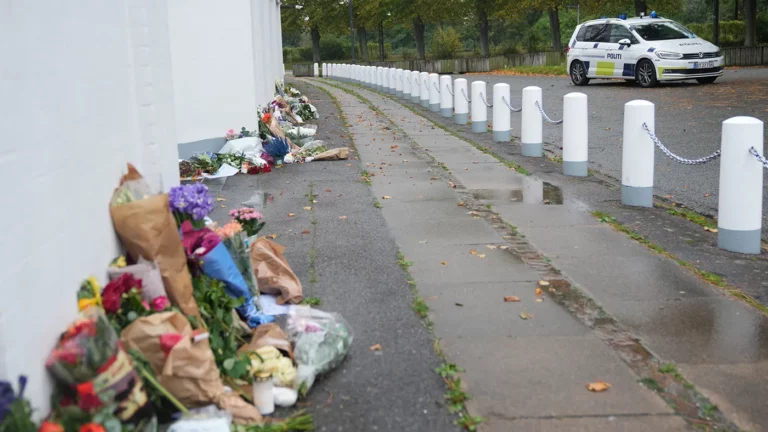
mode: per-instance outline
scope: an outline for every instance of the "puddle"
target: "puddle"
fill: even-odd
[[[522,188],[510,190],[488,189],[473,190],[472,192],[475,198],[482,200],[520,202],[527,204],[559,205],[563,204],[563,196],[561,188],[550,183],[531,177],[527,177],[522,180]]]
[[[247,200],[242,202],[242,206],[253,208],[257,210],[263,210],[274,198],[272,194],[268,192],[264,191],[257,191]]]

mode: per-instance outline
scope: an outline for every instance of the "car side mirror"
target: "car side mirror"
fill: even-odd
[[[618,43],[621,45],[629,46],[632,45],[631,41],[629,39],[625,38],[623,39],[621,39]]]

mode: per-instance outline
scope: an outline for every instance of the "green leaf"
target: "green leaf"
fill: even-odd
[[[224,368],[228,371],[232,370],[235,365],[236,361],[234,358],[228,358],[230,359],[226,359],[223,363]]]
[[[128,311],[127,318],[129,322],[132,322],[134,321],[138,318],[138,314],[136,312],[132,311],[130,311],[129,313]]]

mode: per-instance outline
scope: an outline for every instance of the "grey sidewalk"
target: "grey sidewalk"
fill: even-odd
[[[562,272],[641,339],[664,362],[676,362],[683,375],[743,429],[768,430],[765,401],[768,397],[768,320],[756,310],[729,297],[671,261],[652,252],[591,217],[587,204],[567,199],[563,205],[544,205],[510,201],[533,191],[520,176],[459,139],[404,109],[399,103],[369,91],[353,87],[389,119],[374,116],[358,99],[333,88],[353,123],[352,129],[363,162],[385,163],[383,175],[373,178],[376,195],[393,197],[384,203],[384,215],[405,255],[414,262],[413,273],[425,298],[437,297],[429,304],[434,310],[435,332],[443,338],[449,357],[467,369],[466,378],[475,412],[493,417],[488,426],[498,430],[515,430],[526,422],[548,422],[551,417],[596,415],[592,420],[581,419],[563,429],[593,430],[597,426],[579,424],[622,414],[661,414],[670,411],[653,394],[634,385],[637,379],[609,347],[553,302],[531,303],[536,273],[497,250],[484,247],[506,241],[456,205],[461,196],[434,179],[440,172],[401,143],[395,154],[389,146],[408,141],[393,130],[384,129],[388,119],[427,153],[442,163],[466,190],[462,194],[483,199],[506,222],[516,226],[518,231]],[[597,378],[616,381],[610,396],[585,394],[583,383]],[[650,426],[648,418],[631,417],[641,430],[675,430],[676,426]],[[501,304],[503,295],[518,295],[524,300],[517,304]],[[680,421],[677,417],[654,416],[652,421]],[[535,316],[526,322],[516,316],[523,310]],[[467,253],[471,248],[486,254],[484,260]],[[529,425],[527,430],[550,430],[554,427]],[[426,214],[422,223],[416,214]]]

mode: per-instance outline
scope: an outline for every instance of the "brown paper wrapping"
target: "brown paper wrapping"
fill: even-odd
[[[327,160],[327,161],[334,160],[345,160],[349,158],[349,148],[335,148],[337,149],[332,149],[314,156],[314,161]]]
[[[178,312],[164,312],[137,319],[121,332],[121,341],[127,349],[135,349],[141,352],[151,364],[160,383],[183,404],[188,407],[197,407],[215,403],[218,407],[231,413],[235,422],[249,424],[255,423],[262,424],[263,420],[256,407],[247,403],[236,394],[226,393],[211,349],[207,339],[194,343],[192,339],[193,331],[189,321]],[[170,351],[167,358],[160,344],[160,336],[169,333],[179,333],[184,337]]]
[[[246,353],[255,351],[264,346],[273,346],[287,355],[293,361],[295,361],[291,344],[283,330],[275,323],[269,323],[258,326],[253,332],[252,338],[250,342],[239,349],[237,352]]]
[[[278,295],[277,304],[291,303],[298,304],[303,300],[303,296],[301,284],[298,278],[292,270],[283,254],[286,248],[263,237],[259,237],[251,246],[251,263],[256,276],[260,293]]]
[[[167,194],[162,194],[120,205],[110,207],[110,212],[116,232],[134,263],[141,257],[149,261],[155,261],[159,267],[165,289],[171,302],[179,306],[185,314],[197,316],[201,321],[198,307],[193,296],[193,288],[187,264],[187,259],[176,224],[169,207],[169,199]],[[126,181],[141,178],[133,166],[129,164],[129,171],[121,181],[121,185]]]

